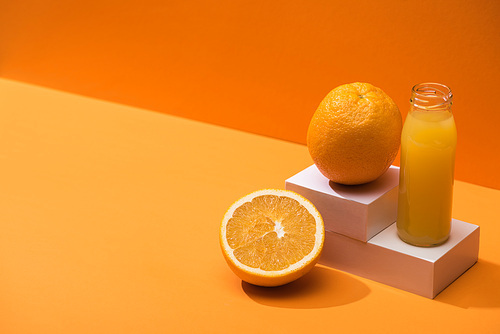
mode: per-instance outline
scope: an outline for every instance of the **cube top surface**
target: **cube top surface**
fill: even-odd
[[[397,235],[397,228],[396,224],[393,224],[369,240],[369,243],[392,250],[396,252],[405,254],[431,262],[435,262],[454,248],[466,237],[472,233],[475,229],[479,228],[479,226],[454,219],[452,219],[452,228],[449,239],[441,245],[433,247],[419,247],[408,244],[401,240]]]
[[[360,185],[343,185],[335,183],[329,180],[319,171],[314,164],[295,175],[289,178],[287,181],[303,187],[326,194],[328,194],[364,204],[370,204],[384,194],[398,185],[399,166],[391,166],[381,177],[371,182]]]

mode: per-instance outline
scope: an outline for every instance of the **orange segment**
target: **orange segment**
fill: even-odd
[[[221,226],[220,237],[221,247],[225,258],[231,268],[239,277],[248,282],[259,285],[270,286],[285,284],[303,275],[312,268],[319,258],[324,243],[324,227],[322,218],[314,206],[305,198],[291,191],[266,189],[247,195],[233,204],[225,215]]]

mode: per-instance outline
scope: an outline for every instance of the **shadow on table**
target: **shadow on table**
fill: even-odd
[[[365,297],[370,293],[370,289],[360,281],[345,273],[327,268],[316,266],[307,274],[301,278],[295,281],[280,287],[260,287],[242,281],[242,287],[245,293],[253,300],[258,303],[269,306],[285,308],[310,309],[315,308],[324,308],[344,305],[355,302]]]
[[[477,263],[456,280],[435,298],[437,301],[453,305],[465,309],[473,307],[480,308],[500,308],[500,265],[479,259]]]

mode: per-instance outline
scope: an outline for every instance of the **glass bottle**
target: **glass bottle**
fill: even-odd
[[[412,245],[426,247],[435,246],[443,243],[448,239],[451,227],[455,156],[457,136],[455,124],[451,109],[452,103],[452,92],[447,86],[436,83],[422,83],[416,85],[412,88],[409,111],[402,130],[400,175],[399,184],[397,227],[399,237],[404,241]]]

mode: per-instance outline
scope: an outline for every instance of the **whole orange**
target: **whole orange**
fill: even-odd
[[[332,181],[340,184],[353,185],[366,183],[375,180],[387,170],[394,160],[398,152],[401,138],[402,120],[400,112],[397,106],[389,96],[379,88],[367,83],[360,83],[356,82],[339,86],[332,90],[322,101],[313,116],[308,129],[307,138],[307,145],[311,156],[315,164],[322,174]]]

